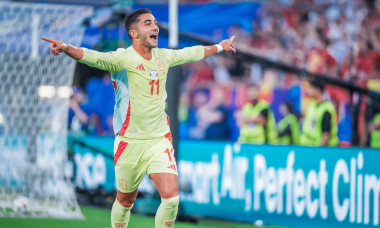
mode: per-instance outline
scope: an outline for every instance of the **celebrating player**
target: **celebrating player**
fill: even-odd
[[[112,227],[121,228],[127,227],[130,216],[130,212],[137,195],[137,189],[146,172],[155,184],[161,197],[161,203],[157,211],[155,219],[155,227],[173,227],[177,213],[179,200],[178,191],[178,174],[173,149],[168,117],[164,110],[167,94],[165,88],[167,77],[167,73],[170,67],[178,65],[201,60],[222,51],[229,52],[236,52],[232,43],[234,36],[213,46],[195,46],[179,50],[161,49],[157,48],[159,29],[157,25],[157,21],[149,9],[139,9],[128,14],[125,18],[125,29],[132,43],[130,47],[126,49],[121,48],[109,53],[103,53],[83,48],[75,47],[57,40],[44,37],[40,38],[50,43],[50,52],[56,56],[63,52],[74,59],[90,66],[109,71],[112,75],[112,81],[114,86],[116,101],[113,122],[116,137],[114,147],[114,159],[117,189],[117,196],[112,208],[111,217]]]

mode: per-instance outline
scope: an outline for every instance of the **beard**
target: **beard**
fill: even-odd
[[[152,49],[157,47],[159,45],[153,44],[151,43],[149,34],[147,34],[143,36],[141,40],[143,45],[148,48]]]

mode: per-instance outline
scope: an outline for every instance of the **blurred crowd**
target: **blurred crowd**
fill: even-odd
[[[333,145],[350,146],[354,140],[356,145],[373,145],[380,141],[379,135],[380,111],[379,104],[365,96],[352,96],[349,91],[317,80],[301,80],[298,76],[270,69],[263,65],[240,62],[233,56],[214,56],[200,63],[193,63],[185,67],[186,80],[182,89],[181,107],[181,138],[200,139],[236,140],[255,143],[288,143],[312,145]],[[229,27],[229,36],[236,35],[236,46],[239,50],[320,74],[326,75],[344,81],[353,82],[357,85],[380,91],[380,1],[362,0],[347,1],[313,0],[306,1],[296,0],[273,0],[264,2],[256,12],[258,16],[252,22],[253,32],[247,32],[237,25]]]
[[[349,146],[356,145],[380,148],[380,102],[376,101],[366,102],[364,106],[351,100],[345,100],[338,104],[329,94],[327,89],[329,86],[316,78],[307,80],[294,80],[290,88],[272,88],[266,83],[256,84],[252,83],[234,82],[227,84],[210,83],[209,85],[197,86],[181,94],[179,112],[180,128],[180,139],[201,140],[223,140],[238,141],[244,143],[294,144],[301,145],[326,146]],[[275,75],[280,73],[272,70],[265,70],[265,75]],[[358,138],[354,141],[355,133]],[[366,109],[361,112],[357,109]]]
[[[315,79],[302,80],[299,76],[271,69],[264,65],[238,61],[234,55],[219,54],[203,61],[184,65],[179,108],[179,131],[181,139],[204,140],[227,140],[254,143],[293,144],[337,146],[347,146],[354,145],[380,147],[380,105],[376,101]],[[236,25],[229,27],[228,34],[236,36],[235,43],[238,50],[281,62],[316,73],[327,75],[343,81],[348,81],[370,89],[380,91],[380,0],[307,0],[264,0],[256,13],[257,17],[252,22],[253,31],[249,32]],[[112,115],[114,102],[113,89],[109,74],[105,74],[102,78],[93,78],[88,81],[85,91],[75,87],[70,104],[70,129],[74,132],[82,132],[99,135],[113,135],[112,124]]]
[[[236,45],[239,49],[277,61],[283,62],[312,72],[330,75],[344,81],[354,81],[362,86],[377,86],[370,79],[380,79],[380,0],[375,0],[271,0],[264,3],[257,11],[257,19],[252,21],[253,33],[248,33],[236,26],[230,29],[230,34],[237,34]]]
[[[75,85],[73,89],[73,94],[70,100],[69,107],[69,128],[71,133],[78,134],[101,135],[101,136],[110,135],[114,135],[112,121],[115,102],[114,91],[110,73],[106,73],[100,78],[94,77],[88,80],[85,90]]]

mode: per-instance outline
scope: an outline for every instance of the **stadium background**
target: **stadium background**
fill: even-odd
[[[221,222],[198,219],[204,217],[236,221],[259,225],[264,224],[294,227],[340,226],[345,227],[378,226],[378,190],[368,188],[368,200],[363,199],[364,216],[359,215],[359,183],[356,187],[356,170],[366,180],[373,176],[379,177],[380,171],[375,162],[379,160],[378,149],[369,148],[371,141],[371,130],[376,114],[380,112],[379,96],[380,82],[380,1],[280,0],[245,2],[180,1],[178,22],[180,32],[179,47],[201,44],[214,44],[235,34],[238,53],[234,55],[219,54],[200,62],[188,64],[178,69],[170,77],[174,81],[169,91],[168,111],[171,117],[173,132],[178,132],[177,158],[180,175],[181,204],[179,220],[198,222],[201,227],[244,227],[243,223],[228,225]],[[78,202],[83,206],[110,208],[114,196],[112,115],[114,103],[113,86],[109,75],[105,72],[95,70],[78,63],[75,70],[68,116],[68,156],[73,168],[72,177]],[[283,118],[280,107],[284,102],[290,102],[301,123],[311,99],[307,94],[311,77],[326,82],[324,97],[332,101],[338,116],[338,129],[339,147],[330,148],[322,147],[263,145],[236,145],[240,133],[236,121],[236,114],[247,102],[247,84],[254,83],[260,85],[260,98],[269,102],[277,123]],[[86,4],[93,8],[93,13],[84,19],[85,32],[81,46],[107,52],[131,45],[123,29],[123,19],[126,12],[139,8],[150,8],[160,24],[159,47],[168,47],[168,6],[166,1],[108,2],[82,2],[75,4]],[[311,173],[320,174],[324,163],[328,174],[326,200],[329,210],[325,216],[319,200],[317,212],[302,204],[305,193],[294,193],[294,211],[287,212],[288,189],[281,194],[270,180],[260,193],[257,187],[260,171],[275,184],[281,168],[285,169],[293,158],[294,172],[303,177],[303,182],[313,179]],[[159,203],[157,192],[146,178],[141,185],[139,198],[134,209],[136,213],[153,214]],[[0,219],[4,227],[16,227],[33,220]],[[142,223],[153,219],[139,216],[135,226],[131,221],[131,227],[146,227]],[[108,225],[109,217],[103,210],[99,223]],[[223,117],[216,122],[212,121],[207,117],[219,112]],[[101,212],[82,207],[84,213],[91,211],[87,218]],[[53,224],[53,220],[41,220],[39,226],[43,227]],[[317,198],[319,185],[311,194],[313,199]],[[45,1],[43,2],[73,4],[69,1]],[[335,201],[334,189],[339,189],[337,206]],[[345,166],[350,174],[350,181],[344,176]],[[271,167],[277,174],[268,177]],[[72,226],[84,227],[85,221],[79,225],[73,222]],[[173,110],[177,100],[172,98],[178,97],[178,109]],[[265,162],[265,168],[259,166],[257,162]],[[303,188],[305,184],[300,181],[299,185]],[[280,197],[284,205],[279,205]],[[349,210],[344,205],[350,203]]]

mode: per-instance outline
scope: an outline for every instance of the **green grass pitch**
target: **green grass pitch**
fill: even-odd
[[[0,218],[0,227],[3,228],[69,228],[111,228],[110,221],[110,210],[92,208],[86,207],[81,207],[82,211],[86,218],[83,220],[72,220],[50,219],[21,218]],[[222,221],[204,219],[200,220],[198,224],[193,224],[189,223],[177,222],[174,227],[177,228],[249,228],[253,228],[253,225],[236,223],[231,223]],[[138,215],[132,214],[129,224],[128,228],[154,228],[154,217]]]

